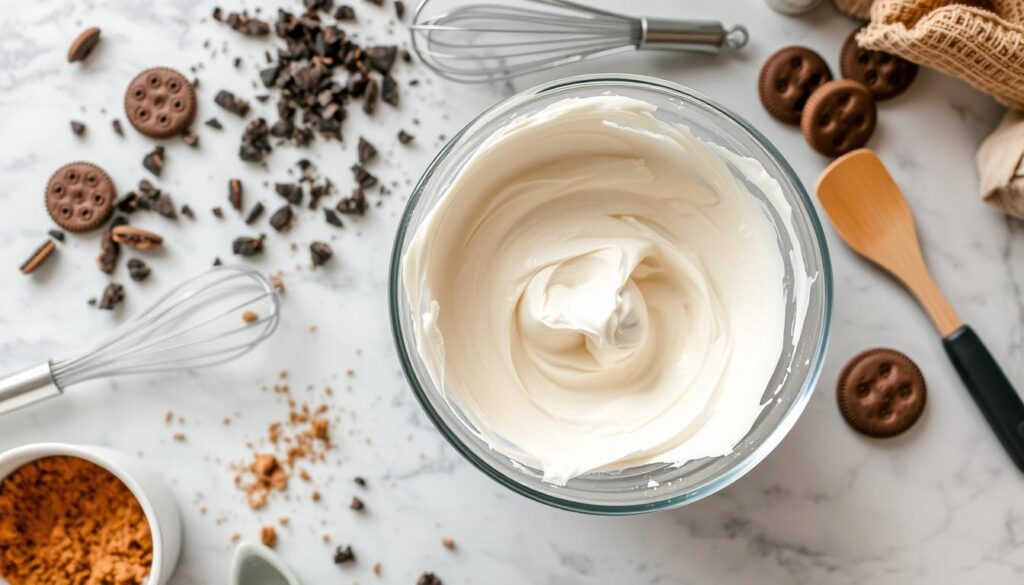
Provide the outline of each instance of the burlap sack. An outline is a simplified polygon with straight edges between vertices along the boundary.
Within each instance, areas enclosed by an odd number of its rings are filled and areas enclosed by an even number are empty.
[[[1013,109],[1024,110],[1024,0],[875,0],[872,5],[869,0],[834,0],[843,11],[855,15],[863,15],[865,4],[870,4],[870,22],[856,39],[862,47],[893,53],[913,62],[939,70],[962,79],[977,88],[994,96],[999,102]]]

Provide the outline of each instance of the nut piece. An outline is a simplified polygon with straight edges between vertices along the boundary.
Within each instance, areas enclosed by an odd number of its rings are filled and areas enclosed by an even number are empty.
[[[162,237],[156,233],[126,225],[115,226],[111,231],[112,238],[116,243],[127,245],[142,250],[156,248],[161,246],[163,241]]]
[[[97,27],[91,27],[81,32],[72,43],[68,51],[67,58],[69,63],[84,61],[99,42],[101,30]]]
[[[31,257],[20,266],[21,273],[27,275],[37,269],[52,253],[56,248],[55,243],[48,239],[45,243],[36,250]]]

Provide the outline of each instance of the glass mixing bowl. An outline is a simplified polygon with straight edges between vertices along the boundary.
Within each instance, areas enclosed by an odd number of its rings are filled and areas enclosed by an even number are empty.
[[[833,283],[827,247],[814,207],[796,174],[772,144],[745,120],[705,97],[680,85],[649,77],[621,75],[587,75],[554,81],[528,90],[499,103],[475,119],[440,151],[414,189],[399,226],[392,256],[389,291],[391,321],[397,351],[412,389],[428,416],[451,444],[480,470],[517,493],[556,507],[594,514],[634,514],[676,507],[701,499],[731,484],[763,460],[791,429],[809,400],[822,366],[829,334]],[[414,232],[474,152],[493,132],[515,118],[529,115],[565,98],[610,94],[639,98],[657,106],[656,117],[669,122],[686,124],[697,137],[758,161],[780,185],[791,210],[796,243],[781,225],[780,215],[759,190],[733,171],[762,203],[776,229],[778,245],[786,264],[787,322],[782,354],[763,396],[764,407],[750,431],[729,455],[692,461],[678,467],[668,464],[653,464],[612,472],[594,472],[572,479],[564,487],[542,482],[540,471],[521,464],[490,448],[478,435],[474,425],[453,401],[446,399],[433,384],[415,346],[412,312],[406,297],[402,280],[403,258]],[[794,270],[802,270],[813,279],[802,328],[794,330],[801,307],[793,291]],[[790,252],[797,244],[803,252],[803,266],[794,266]]]

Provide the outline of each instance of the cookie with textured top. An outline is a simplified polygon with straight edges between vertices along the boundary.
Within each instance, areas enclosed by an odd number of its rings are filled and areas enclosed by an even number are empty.
[[[154,138],[163,138],[183,133],[194,121],[197,102],[194,88],[182,74],[172,69],[161,67],[144,70],[131,81],[125,96],[125,110],[130,123],[141,133]]]
[[[808,144],[818,152],[826,156],[837,157],[865,145],[873,133],[877,122],[877,107],[872,93],[861,83],[847,79],[828,82],[815,91],[808,100],[804,108],[801,119],[801,129]]]
[[[103,225],[112,214],[116,197],[116,192],[113,182],[105,171],[92,163],[84,162],[72,162],[58,169],[51,177],[46,187],[45,198],[46,207],[50,215],[59,226],[65,230],[78,233],[91,231]]]
[[[768,58],[761,69],[758,82],[758,91],[761,102],[770,115],[784,123],[799,124],[804,106],[811,95],[818,87],[832,79],[832,74],[827,64],[821,56],[810,48],[799,46],[790,46],[781,49]]]
[[[849,425],[859,432],[872,437],[888,437],[900,434],[913,426],[924,410],[927,392],[924,377],[915,363],[903,353],[890,349],[878,348],[865,351],[852,358],[842,371],[837,385],[837,400],[841,414]]]
[[[856,29],[847,38],[840,52],[840,68],[843,77],[857,81],[865,85],[872,93],[877,100],[884,100],[897,96],[908,89],[916,77],[918,69],[917,65],[900,57],[884,52],[861,48],[856,41],[856,34],[862,29]]]

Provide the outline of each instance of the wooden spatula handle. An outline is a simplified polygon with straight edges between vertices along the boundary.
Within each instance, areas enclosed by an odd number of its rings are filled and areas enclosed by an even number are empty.
[[[991,427],[1017,467],[1024,472],[1024,403],[995,360],[974,331],[968,325],[963,325],[943,339],[944,346],[958,373]]]

